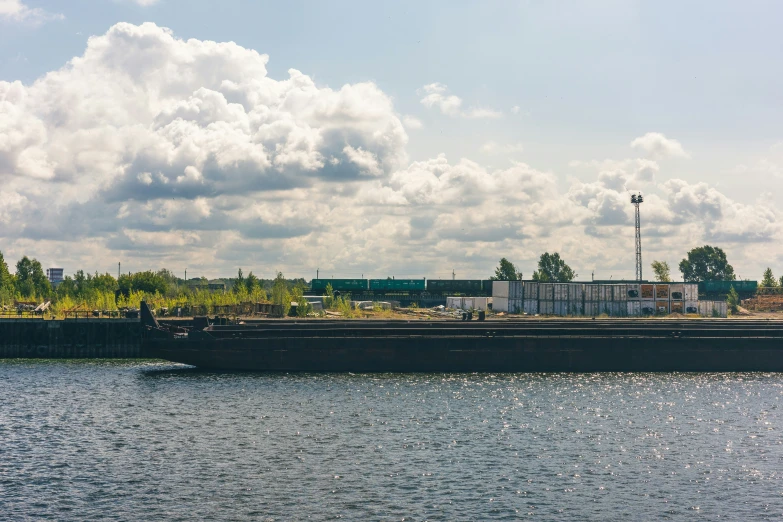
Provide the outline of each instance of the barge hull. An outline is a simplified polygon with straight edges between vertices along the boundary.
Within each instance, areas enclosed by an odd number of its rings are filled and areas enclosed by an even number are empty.
[[[530,337],[448,337],[428,336],[419,338],[348,337],[340,338],[288,337],[257,339],[220,339],[176,341],[157,339],[147,345],[147,355],[206,369],[240,371],[323,372],[590,372],[600,371],[647,372],[686,371],[701,372],[754,371],[783,372],[783,340],[778,337],[732,338],[720,337],[677,338],[631,337]]]

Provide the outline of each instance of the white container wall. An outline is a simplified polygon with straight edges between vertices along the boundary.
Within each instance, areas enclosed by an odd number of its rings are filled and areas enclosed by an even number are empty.
[[[559,301],[568,301],[568,285],[563,283],[557,283],[553,285],[554,287],[554,300]]]
[[[629,285],[623,284],[618,284],[613,286],[613,301],[618,302],[623,302],[627,301],[628,297],[627,292],[627,286]]]
[[[585,301],[584,306],[584,315],[587,317],[594,317],[600,315],[599,302],[595,301]]]
[[[604,284],[599,285],[599,301],[612,301],[612,285]]]
[[[684,289],[684,285],[679,283],[674,284],[670,285],[670,299],[673,301],[681,301],[685,300]]]
[[[538,299],[525,299],[523,303],[523,312],[527,314],[532,315],[538,314]]]
[[[492,293],[493,297],[508,298],[509,296],[509,281],[493,281],[492,289]]]
[[[493,296],[493,312],[508,312],[508,305],[509,301],[507,297],[497,297]],[[493,286],[493,293],[494,291],[494,284]]]
[[[691,300],[693,301],[685,301],[684,309],[684,313],[687,314],[698,314],[699,312],[699,302],[695,300]]]
[[[704,317],[708,317],[712,316],[713,301],[699,301],[699,315]]]
[[[684,283],[684,297],[686,301],[698,301],[698,284],[690,283]]]
[[[561,316],[565,316],[569,315],[568,301],[556,300],[554,303],[554,315]]]
[[[592,284],[585,284],[584,287],[585,301],[599,301],[599,289],[598,285]]]
[[[523,289],[524,283],[521,281],[510,281],[509,284],[509,296],[508,294],[509,299],[521,299],[523,296]]]
[[[584,286],[580,283],[570,283],[568,286],[568,300],[574,302],[580,302],[580,306],[584,296]]]
[[[539,283],[539,300],[554,301],[554,284],[550,283]]]
[[[539,300],[539,314],[546,315],[552,315],[554,312],[554,301],[550,300]],[[544,287],[543,283],[541,286]]]
[[[616,302],[612,302],[612,312],[611,316],[616,317],[624,317],[627,315],[626,302],[614,301]]]
[[[641,315],[641,305],[640,301],[637,300],[633,301],[629,301],[626,303],[627,307],[627,315],[630,317],[637,317]]]
[[[655,315],[656,311],[655,306],[655,301],[651,299],[644,299],[640,301],[640,315],[645,316]]]
[[[539,283],[535,282],[526,282],[524,285],[524,299],[526,300],[533,299],[537,300],[539,297]]]
[[[599,304],[599,310],[601,315],[605,314],[611,316],[612,312],[612,301],[600,301]]]
[[[728,313],[728,304],[724,301],[716,301],[713,309],[719,317],[726,318]]]
[[[462,301],[462,305],[463,309],[468,310],[474,309],[474,298],[467,297],[463,297]]]
[[[523,313],[523,303],[524,303],[523,299],[519,298],[520,299],[509,300],[509,309],[510,313],[521,314]]]
[[[569,301],[569,315],[576,316],[583,316],[583,307],[581,299],[577,301]]]
[[[447,301],[446,306],[447,308],[456,309],[463,309],[463,297],[451,297],[447,296],[446,301]]]
[[[641,299],[641,292],[639,284],[626,284],[626,290],[627,296],[629,300],[637,300]]]

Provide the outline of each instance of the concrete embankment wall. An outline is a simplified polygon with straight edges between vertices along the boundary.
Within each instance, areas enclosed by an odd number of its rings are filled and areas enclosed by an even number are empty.
[[[77,319],[53,320],[32,319],[0,319],[0,358],[141,358],[141,331],[139,319]]]

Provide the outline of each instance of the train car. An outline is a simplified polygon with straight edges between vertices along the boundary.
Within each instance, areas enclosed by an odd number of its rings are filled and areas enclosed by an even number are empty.
[[[375,292],[421,292],[425,291],[425,278],[420,279],[369,279],[369,290]]]
[[[426,282],[427,292],[437,295],[451,295],[462,294],[472,296],[478,296],[483,295],[483,289],[482,280],[464,280],[448,279],[444,280],[436,279],[431,279]]]
[[[728,294],[732,286],[742,299],[754,296],[758,287],[758,281],[751,281],[745,280],[743,281],[702,281],[698,283],[698,291],[700,296],[725,298]]]
[[[333,292],[342,292],[357,293],[366,292],[368,288],[368,279],[313,279],[311,283],[311,292],[315,294],[322,294],[325,292],[327,284],[331,284]]]

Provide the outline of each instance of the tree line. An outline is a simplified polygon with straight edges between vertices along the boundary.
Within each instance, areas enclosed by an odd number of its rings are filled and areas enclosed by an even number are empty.
[[[734,268],[728,262],[726,254],[721,248],[707,245],[691,249],[678,265],[684,282],[715,281],[732,281],[736,279]],[[531,280],[542,282],[569,282],[574,280],[578,275],[561,257],[557,252],[551,253],[546,252],[539,257],[537,270],[532,273]],[[491,279],[503,281],[522,280],[523,274],[514,264],[504,257],[500,261]],[[671,282],[671,271],[667,262],[654,260],[651,265],[656,281],[665,282]],[[767,267],[759,286],[764,287],[783,287],[783,275],[779,280],[775,279],[771,269]]]

